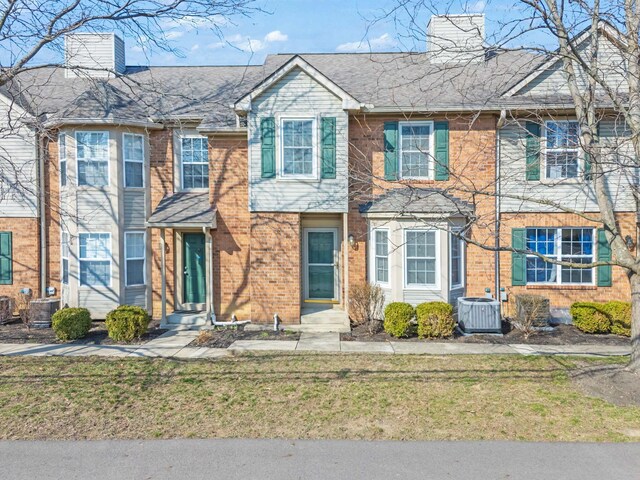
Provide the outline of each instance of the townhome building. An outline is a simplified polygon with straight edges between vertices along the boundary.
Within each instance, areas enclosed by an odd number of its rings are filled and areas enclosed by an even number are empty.
[[[205,325],[212,321],[249,320],[255,323],[314,324],[329,318],[340,328],[348,328],[349,290],[366,282],[379,284],[387,302],[440,300],[454,304],[459,297],[492,295],[510,304],[514,293],[529,292],[549,296],[554,314],[563,319],[572,301],[628,299],[628,283],[623,269],[609,266],[581,269],[547,263],[534,253],[584,263],[610,258],[610,247],[598,224],[598,207],[589,178],[589,158],[579,146],[578,128],[560,65],[528,52],[487,48],[482,15],[432,17],[428,31],[439,40],[418,52],[269,55],[262,65],[171,67],[125,66],[126,44],[116,34],[69,34],[65,65],[27,71],[0,91],[3,121],[0,212],[0,295],[14,295],[22,288],[60,297],[64,305],[88,307],[96,319],[121,304],[140,305],[165,323]],[[620,224],[631,249],[637,244],[637,210],[632,187],[638,183],[633,162],[608,177]],[[625,126],[602,105],[599,135],[610,156],[632,156]]]

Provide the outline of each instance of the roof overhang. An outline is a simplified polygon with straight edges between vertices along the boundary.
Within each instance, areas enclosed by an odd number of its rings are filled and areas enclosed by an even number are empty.
[[[164,196],[145,224],[147,228],[207,229],[214,229],[217,227],[216,216],[216,209],[209,203],[209,192],[196,192],[184,191]]]
[[[148,129],[163,129],[165,125],[148,120],[125,119],[115,117],[111,118],[104,118],[100,119],[96,118],[51,118],[42,123],[45,128],[55,128],[63,126],[82,126],[89,125],[137,127]]]
[[[279,81],[287,74],[291,71],[296,68],[300,69],[327,89],[342,100],[344,110],[355,111],[360,111],[364,105],[306,61],[301,57],[296,55],[270,75],[258,84],[247,94],[233,104],[233,109],[238,113],[245,113],[251,111],[252,101],[260,96]]]

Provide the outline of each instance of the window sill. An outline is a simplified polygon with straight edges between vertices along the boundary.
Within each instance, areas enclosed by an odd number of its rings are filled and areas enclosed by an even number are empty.
[[[541,284],[535,284],[533,285],[526,285],[524,288],[534,290],[596,290],[600,288],[595,285],[578,285],[572,284],[568,285],[556,284],[547,285]]]
[[[294,182],[299,183],[319,183],[320,179],[316,177],[282,177],[280,176],[275,178],[277,182],[288,183]]]

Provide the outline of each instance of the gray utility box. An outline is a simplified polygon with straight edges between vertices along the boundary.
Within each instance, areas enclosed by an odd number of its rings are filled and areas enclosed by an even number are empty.
[[[458,299],[458,323],[465,333],[502,333],[501,325],[500,304],[497,300],[491,298],[475,297],[462,297]]]

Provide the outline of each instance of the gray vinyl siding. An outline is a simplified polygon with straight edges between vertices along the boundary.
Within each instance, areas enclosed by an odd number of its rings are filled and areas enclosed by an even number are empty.
[[[559,211],[554,205],[561,205],[566,208],[582,212],[597,212],[598,208],[592,186],[582,179],[544,180],[544,160],[541,154],[541,181],[526,181],[526,133],[524,120],[521,122],[510,122],[500,130],[500,188],[501,192],[500,207],[502,212],[550,212]],[[607,175],[609,190],[618,212],[635,211],[632,189],[628,188],[633,169],[618,168]],[[602,121],[600,127],[602,144],[615,144],[615,148],[608,147],[607,155],[618,155],[629,152],[630,143],[617,136],[621,129],[611,121]]]
[[[127,305],[132,305],[141,307],[146,309],[146,304],[147,292],[146,286],[137,286],[133,287],[127,287],[125,290],[124,301],[123,303]]]
[[[66,65],[76,68],[66,70],[66,77],[88,76],[104,78],[114,75],[109,71],[123,72],[125,67],[124,44],[120,38],[113,34],[106,34],[97,33],[93,34],[71,34],[65,38],[66,55]],[[78,70],[83,67],[88,70]]]
[[[32,218],[38,216],[37,207],[37,145],[35,133],[20,122],[24,119],[24,114],[18,111],[15,105],[11,105],[6,99],[0,98],[0,161],[0,217],[13,217]]]
[[[484,60],[485,53],[483,48],[485,27],[483,15],[464,15],[432,16],[428,24],[427,45],[427,50],[432,54],[430,59],[431,63],[462,63],[472,61]]]
[[[107,313],[117,307],[120,303],[118,293],[112,288],[105,288],[95,289],[91,287],[81,286],[78,292],[78,298],[79,306],[84,307],[89,309],[94,320],[101,320],[105,318]]]
[[[425,302],[440,301],[447,301],[446,297],[444,296],[442,291],[422,290],[413,290],[403,289],[403,301],[409,303],[415,307],[420,304]]]
[[[76,193],[77,203],[77,219],[78,227],[82,229],[88,229],[88,231],[98,231],[94,228],[101,226],[110,230],[110,227],[113,223],[118,221],[118,215],[117,208],[113,208],[111,195],[108,188],[102,189],[87,187],[80,187]]]
[[[145,207],[146,200],[145,197],[145,192],[141,190],[129,190],[125,189],[123,193],[123,226],[125,229],[138,228],[144,228],[146,218]]]
[[[295,69],[285,75],[282,79],[253,101],[249,122],[250,182],[250,211],[313,212],[347,212],[348,177],[347,170],[348,140],[348,116],[342,107],[342,100],[329,91],[301,70]],[[318,180],[308,180],[284,179],[278,177],[265,179],[261,178],[261,161],[260,120],[265,117],[276,117],[276,129],[278,130],[279,118],[290,116],[316,117],[317,139],[318,146],[320,141],[320,116],[336,117],[336,179],[320,179],[320,162],[317,156]],[[276,137],[276,171],[280,172],[279,136],[277,132]]]
[[[465,291],[465,287],[460,287],[462,288],[458,288],[450,290],[449,295],[449,302],[455,309],[457,306],[457,299],[463,297],[464,297]]]

